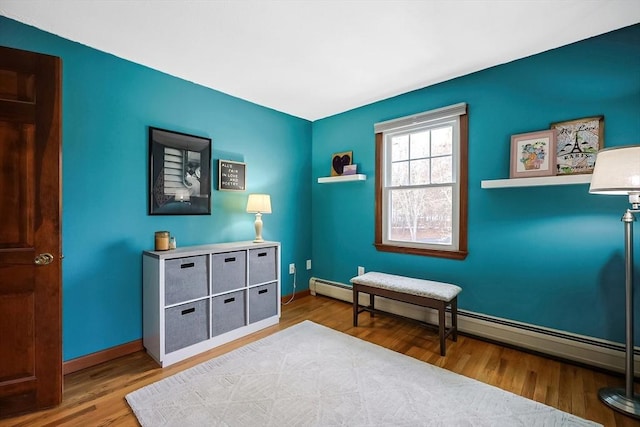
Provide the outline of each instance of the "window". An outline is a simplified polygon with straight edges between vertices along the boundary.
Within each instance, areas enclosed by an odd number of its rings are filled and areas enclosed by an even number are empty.
[[[378,250],[457,259],[464,259],[467,254],[467,151],[468,133],[466,104],[462,103],[416,115],[376,124],[376,222],[375,245]]]

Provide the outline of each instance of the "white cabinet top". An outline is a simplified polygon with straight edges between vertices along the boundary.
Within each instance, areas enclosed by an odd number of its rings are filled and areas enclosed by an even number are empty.
[[[161,251],[144,251],[143,254],[152,257],[159,259],[166,259],[179,258],[204,254],[209,253],[217,253],[240,250],[257,249],[276,246],[280,246],[279,242],[268,241],[257,243],[252,242],[254,241],[242,241],[238,242],[232,242],[193,246],[179,247],[176,249]]]

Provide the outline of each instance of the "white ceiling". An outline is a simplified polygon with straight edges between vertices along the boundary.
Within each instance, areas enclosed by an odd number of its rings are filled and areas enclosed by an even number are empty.
[[[0,14],[111,54],[273,109],[311,120],[319,119],[373,102],[640,22],[640,0],[162,0],[0,0]]]

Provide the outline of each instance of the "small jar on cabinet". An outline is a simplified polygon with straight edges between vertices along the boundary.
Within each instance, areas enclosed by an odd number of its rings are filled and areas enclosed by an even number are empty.
[[[155,233],[155,249],[156,251],[160,251],[169,250],[169,242],[170,238],[169,237],[170,233],[167,231],[158,231],[156,232]]]

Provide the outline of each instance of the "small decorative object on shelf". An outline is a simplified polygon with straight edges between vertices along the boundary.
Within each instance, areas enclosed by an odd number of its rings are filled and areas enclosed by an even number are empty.
[[[353,162],[353,151],[348,151],[346,152],[336,153],[332,155],[332,159],[331,176],[339,176],[343,175],[345,166],[351,165]]]
[[[556,140],[556,175],[563,175],[592,173],[595,166],[596,155],[598,151],[604,147],[604,116],[595,116],[586,118],[554,123],[549,127],[555,132]]]
[[[548,176],[555,175],[555,134],[553,130],[545,130],[514,135],[511,138],[510,178],[521,178],[539,176]]]
[[[343,176],[346,175],[355,175],[357,171],[357,165],[355,164],[350,164],[352,165],[348,165],[344,166],[343,172]]]

